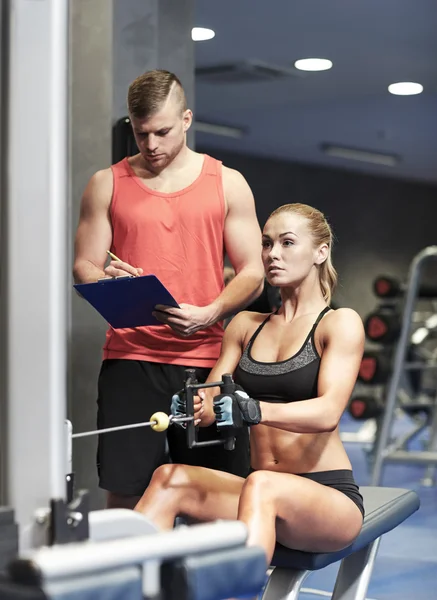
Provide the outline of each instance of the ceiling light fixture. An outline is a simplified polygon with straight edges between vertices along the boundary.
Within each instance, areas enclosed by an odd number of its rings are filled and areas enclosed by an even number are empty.
[[[397,165],[400,159],[397,155],[378,152],[334,145],[328,144],[322,144],[320,149],[327,155],[336,158],[351,160],[393,167]]]
[[[333,64],[330,60],[326,59],[318,58],[307,58],[305,59],[300,59],[295,61],[294,65],[296,69],[306,71],[321,71],[328,70],[332,68]]]
[[[388,90],[391,94],[398,95],[416,95],[422,93],[423,87],[421,84],[413,82],[397,82],[399,83],[394,83],[388,86]]]
[[[215,37],[215,33],[212,29],[199,27],[194,27],[192,30],[191,34],[193,42],[194,41],[204,41],[209,40]]]

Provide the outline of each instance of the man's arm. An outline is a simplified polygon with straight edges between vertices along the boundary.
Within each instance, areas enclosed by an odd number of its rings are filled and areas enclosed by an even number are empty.
[[[91,178],[84,192],[81,203],[80,217],[75,239],[75,257],[73,269],[73,275],[76,283],[89,283],[105,277],[123,276],[128,274],[137,275],[142,271],[120,261],[111,261],[110,265],[105,269],[105,263],[107,259],[107,250],[111,249],[112,237],[112,228],[109,211],[113,192],[113,177],[110,168],[96,172]]]
[[[107,250],[111,248],[112,236],[112,230],[109,213],[113,187],[112,173],[107,169],[95,173],[91,178],[84,192],[81,203],[79,222],[75,238],[75,256],[73,270],[74,279],[76,283],[87,283],[94,282],[101,278],[105,277],[104,267],[107,257]]]
[[[235,170],[223,167],[223,184],[225,197],[227,205],[227,214],[225,222],[224,235],[225,248],[236,275],[211,305],[213,322],[219,321],[238,312],[256,299],[262,292],[264,280],[264,270],[261,258],[261,233],[256,214],[254,198],[251,189],[242,174]]]

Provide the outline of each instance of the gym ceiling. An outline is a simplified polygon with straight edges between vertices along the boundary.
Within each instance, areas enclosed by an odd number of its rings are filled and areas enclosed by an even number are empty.
[[[196,135],[197,145],[280,160],[315,164],[437,184],[437,0],[219,0],[196,0],[195,26],[214,29],[215,38],[196,42],[196,117],[201,123]],[[316,72],[299,71],[294,65],[295,61],[310,57],[329,59],[333,64],[332,69]],[[403,97],[389,93],[388,86],[397,82],[414,82],[423,85],[423,93]]]

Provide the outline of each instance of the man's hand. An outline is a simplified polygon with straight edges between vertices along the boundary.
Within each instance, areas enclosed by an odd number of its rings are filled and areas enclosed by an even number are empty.
[[[204,412],[204,402],[202,398],[198,396],[194,396],[194,424],[196,425],[200,424],[202,420],[202,416]]]
[[[139,276],[143,274],[143,269],[134,267],[127,263],[122,261],[116,261],[112,260],[104,270],[106,277],[111,278],[127,276]]]
[[[259,401],[251,398],[241,388],[236,390],[231,394],[220,394],[214,397],[213,403],[216,416],[217,425],[219,429],[224,427],[241,428],[244,424],[251,425],[255,425],[261,423],[261,411]]]
[[[211,425],[215,422],[216,418],[215,414],[212,408],[212,402],[208,401],[207,396],[204,390],[199,390],[199,396],[194,397],[194,410],[195,424],[199,423],[201,427],[207,427]]]
[[[181,303],[180,308],[171,307],[160,305],[156,305],[155,310],[152,314],[159,321],[170,326],[174,331],[182,337],[188,337],[200,330],[212,325],[214,321],[212,306],[199,307]]]

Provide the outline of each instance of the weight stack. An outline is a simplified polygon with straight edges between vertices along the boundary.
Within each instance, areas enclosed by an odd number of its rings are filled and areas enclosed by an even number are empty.
[[[18,531],[18,525],[15,521],[15,517],[14,510],[9,507],[0,507],[0,573],[4,573],[5,569],[10,562],[17,557],[18,553],[19,540]]]

